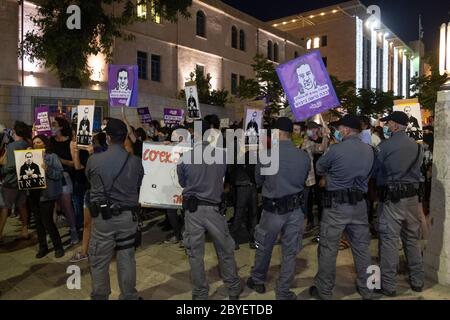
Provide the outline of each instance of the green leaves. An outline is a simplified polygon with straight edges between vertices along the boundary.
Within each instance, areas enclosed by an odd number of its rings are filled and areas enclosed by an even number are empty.
[[[33,62],[38,60],[49,69],[56,71],[62,87],[80,88],[89,84],[89,79],[92,72],[87,65],[88,56],[102,53],[106,58],[107,62],[111,62],[115,38],[121,38],[127,41],[133,41],[135,37],[123,28],[139,20],[136,15],[136,0],[47,0],[41,1],[37,16],[29,17],[36,26],[35,30],[27,32],[24,36],[24,40],[19,51],[19,56],[25,56]],[[165,19],[171,22],[176,22],[179,14],[183,17],[189,17],[188,7],[192,5],[192,0],[138,0],[148,4],[148,12],[150,12],[150,3],[154,2],[155,10]],[[78,5],[81,12],[81,29],[68,30],[66,23],[70,15],[65,12],[70,5]]]

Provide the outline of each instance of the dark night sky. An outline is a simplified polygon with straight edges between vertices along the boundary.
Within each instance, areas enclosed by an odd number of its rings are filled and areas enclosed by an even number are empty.
[[[422,22],[424,30],[424,40],[426,47],[426,51],[437,51],[439,40],[439,28],[442,23],[450,21],[450,0],[362,0],[361,2],[368,6],[374,4],[380,6],[383,23],[388,27],[407,43],[418,39],[418,16],[422,13]],[[266,21],[276,19],[294,14],[344,2],[344,0],[339,1],[331,0],[311,0],[307,1],[303,0],[221,0],[224,2],[236,8],[261,20]]]

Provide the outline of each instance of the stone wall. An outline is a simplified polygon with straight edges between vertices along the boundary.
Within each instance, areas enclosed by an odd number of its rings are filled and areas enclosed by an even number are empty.
[[[450,91],[441,91],[438,95],[438,103],[436,104],[435,115],[434,149],[433,156],[433,167],[432,190],[430,202],[431,208],[431,225],[430,236],[425,250],[424,257],[425,270],[427,277],[444,285],[450,285],[450,173],[450,151],[449,147],[450,143]]]
[[[101,100],[107,106],[107,92],[102,90],[71,89],[53,88],[40,88],[0,85],[0,123],[9,127],[12,126],[15,120],[23,121],[29,124],[33,123],[33,101],[37,98],[45,98],[79,100],[80,99]],[[153,118],[159,120],[163,119],[163,108],[185,108],[185,101],[147,94],[140,92],[138,102],[139,106],[148,106]],[[201,105],[202,114],[205,115],[215,113],[221,118],[230,118],[230,120],[235,120],[234,108],[231,106],[225,107],[227,108],[208,105]],[[136,110],[132,109],[126,109],[126,115],[131,124],[139,127],[140,123]],[[113,109],[108,109],[106,116],[121,117],[121,108],[115,108]]]

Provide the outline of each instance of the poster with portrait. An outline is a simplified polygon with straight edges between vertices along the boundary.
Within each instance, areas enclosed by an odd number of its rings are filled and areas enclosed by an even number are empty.
[[[192,119],[200,119],[201,117],[200,105],[198,97],[197,87],[195,82],[189,82],[185,83],[185,92],[187,107],[187,118]]]
[[[317,50],[278,66],[276,70],[291,107],[293,115],[297,121],[302,121],[322,112],[338,107],[340,104],[319,51]]]
[[[78,109],[77,126],[77,146],[87,146],[92,143],[93,131],[94,121],[95,105],[80,105],[76,108]]]
[[[137,112],[140,119],[142,125],[148,124],[152,122],[152,118],[148,107],[140,107],[142,108],[137,108]]]
[[[46,189],[46,180],[45,175],[43,153],[44,155],[44,149],[31,149],[29,150],[18,150],[14,151],[16,168],[17,177],[19,190],[42,189]]]
[[[220,129],[227,128],[231,127],[230,126],[230,119],[228,118],[224,118],[220,119]]]
[[[138,99],[138,69],[137,65],[108,65],[108,89],[109,105],[112,107],[137,107]]]
[[[183,109],[171,108],[164,108],[164,115],[163,122],[164,120],[164,125],[170,126],[174,125],[178,125],[183,121],[184,115],[184,111]]]
[[[40,135],[44,135],[48,137],[50,137],[52,134],[49,115],[49,107],[44,105],[35,108],[34,127],[36,134]]]
[[[405,113],[408,117],[408,124],[406,132],[410,137],[417,141],[421,141],[423,138],[423,131],[422,118],[421,107],[418,99],[405,99],[403,100],[395,100],[394,103],[393,111],[400,111]]]
[[[260,131],[262,128],[263,110],[259,109],[250,108],[246,108],[246,115],[243,129],[245,133],[245,145],[253,146],[258,145]]]
[[[190,149],[189,147],[170,145],[165,145],[161,143],[148,142],[144,142],[143,146],[142,161],[144,172],[144,176],[139,197],[139,203],[144,207],[169,208],[181,208],[182,204],[182,187],[179,185],[177,171],[177,163],[182,153]]]

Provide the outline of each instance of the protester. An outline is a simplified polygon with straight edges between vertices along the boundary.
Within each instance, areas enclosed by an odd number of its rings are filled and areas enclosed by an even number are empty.
[[[54,122],[52,124],[52,133],[51,142],[53,151],[59,158],[64,168],[63,187],[60,197],[57,202],[61,210],[65,215],[70,227],[70,237],[72,246],[79,243],[79,237],[76,222],[75,212],[73,207],[72,200],[73,186],[72,179],[74,172],[74,166],[70,150],[70,144],[72,140],[72,130],[68,121],[64,118],[60,117],[56,117]]]
[[[23,239],[29,239],[28,226],[28,214],[26,206],[27,197],[26,192],[18,189],[15,157],[14,150],[25,150],[30,146],[31,132],[26,124],[20,121],[15,121],[14,128],[12,134],[13,142],[7,144],[6,152],[0,162],[1,165],[3,165],[2,170],[3,182],[0,188],[0,243],[3,242],[3,231],[9,213],[13,208],[19,212],[22,224],[21,237]]]
[[[379,126],[375,127],[371,137],[372,141],[372,146],[377,147],[382,141],[386,140],[386,138],[384,134],[383,127]]]
[[[42,258],[47,255],[49,251],[47,243],[47,239],[46,235],[49,234],[51,240],[54,248],[56,258],[61,258],[64,254],[64,250],[59,232],[53,220],[53,211],[57,200],[62,192],[62,180],[64,171],[58,156],[52,152],[51,145],[47,137],[43,135],[36,135],[32,141],[33,149],[44,149],[44,165],[42,169],[45,170],[46,184],[46,189],[41,190],[39,189],[29,191],[29,195],[31,200],[31,208],[35,217],[36,223],[36,229],[38,237],[39,249],[36,258]]]

